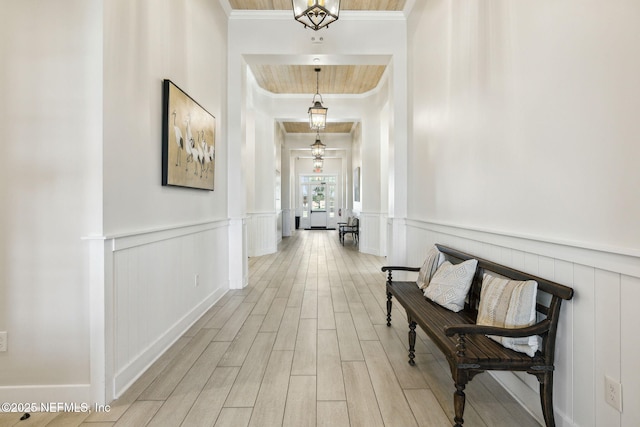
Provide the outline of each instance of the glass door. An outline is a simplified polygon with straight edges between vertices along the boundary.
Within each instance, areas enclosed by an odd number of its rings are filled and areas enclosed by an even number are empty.
[[[322,182],[311,183],[312,191],[311,221],[311,228],[327,228],[326,195],[326,183]]]
[[[310,185],[307,183],[302,183],[300,186],[301,215],[300,222],[300,227],[304,229],[310,228]]]
[[[300,193],[301,228],[322,227],[335,228],[337,223],[336,210],[336,176],[320,176],[316,175],[308,176],[300,176]]]

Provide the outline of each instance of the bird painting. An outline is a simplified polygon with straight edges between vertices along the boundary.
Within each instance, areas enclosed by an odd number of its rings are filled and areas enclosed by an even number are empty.
[[[169,80],[164,79],[163,85],[162,172],[162,185],[214,190],[215,148],[215,139],[216,131],[215,117],[208,112],[193,99]]]
[[[198,133],[199,143],[195,146],[194,150],[194,155],[195,165],[194,174],[197,175],[198,166],[200,166],[200,173],[199,177],[202,178],[204,159],[204,153],[201,145],[201,141],[203,137],[204,132]]]
[[[204,163],[206,167],[205,172],[205,178],[208,178],[209,171],[211,167],[211,163],[212,163],[215,157],[215,149],[213,145],[209,146],[205,139],[205,133],[206,132],[202,131],[202,140],[201,144],[204,152]]]
[[[190,113],[186,120],[186,135],[187,139],[185,147],[187,154],[185,171],[188,171],[188,162],[193,162],[194,158],[194,153],[195,141],[194,141],[190,123],[191,119]]]
[[[176,124],[176,119],[177,113],[175,109],[172,113],[173,117],[173,123],[175,135],[176,143],[178,146],[176,160],[176,166],[179,166],[181,163],[181,155],[184,148],[184,141],[181,130]]]

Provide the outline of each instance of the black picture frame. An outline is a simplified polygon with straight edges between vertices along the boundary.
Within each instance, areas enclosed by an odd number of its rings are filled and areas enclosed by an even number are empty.
[[[183,187],[213,191],[215,182],[215,148],[216,118],[170,80],[166,79],[163,81],[162,136],[162,185]]]

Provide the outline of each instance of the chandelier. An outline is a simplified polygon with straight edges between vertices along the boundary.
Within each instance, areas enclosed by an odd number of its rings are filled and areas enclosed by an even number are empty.
[[[292,0],[294,18],[306,27],[311,28],[316,31],[331,24],[338,19],[340,4],[340,0]]]
[[[314,157],[313,162],[313,166],[314,172],[321,172],[323,165],[323,158],[325,151],[326,146],[322,143],[320,139],[319,132],[317,132],[315,143],[311,145],[311,152]]]
[[[316,157],[320,157],[320,159],[323,155],[324,157],[326,145],[321,142],[319,135],[319,133],[317,133],[316,139],[314,144],[311,145],[312,149],[312,155]]]
[[[322,169],[323,165],[323,158],[318,156],[316,156],[313,161],[313,167],[315,170],[319,170]]]
[[[328,108],[323,107],[322,102],[323,101],[322,97],[319,93],[319,72],[322,70],[319,68],[315,68],[314,70],[316,73],[316,92],[312,100],[313,104],[308,110],[310,128],[317,130],[324,129],[326,126],[326,119]],[[320,98],[320,101],[316,100],[316,96]]]

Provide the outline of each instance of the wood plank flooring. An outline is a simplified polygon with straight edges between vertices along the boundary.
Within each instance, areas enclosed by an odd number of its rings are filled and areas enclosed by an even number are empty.
[[[415,368],[407,364],[407,328],[403,310],[395,305],[392,328],[386,326],[385,275],[380,271],[384,258],[359,253],[348,238],[342,247],[335,231],[299,231],[280,244],[278,253],[249,259],[249,286],[242,290],[230,290],[114,403],[109,413],[75,414],[32,414],[28,420],[19,421],[20,414],[0,414],[0,426],[82,426],[86,427],[193,426],[296,426],[361,426],[436,427],[452,425],[453,414],[452,397],[454,389],[446,360],[433,347],[424,333],[419,332]],[[487,374],[477,376],[468,386],[465,425],[472,427],[532,427],[540,425]]]

